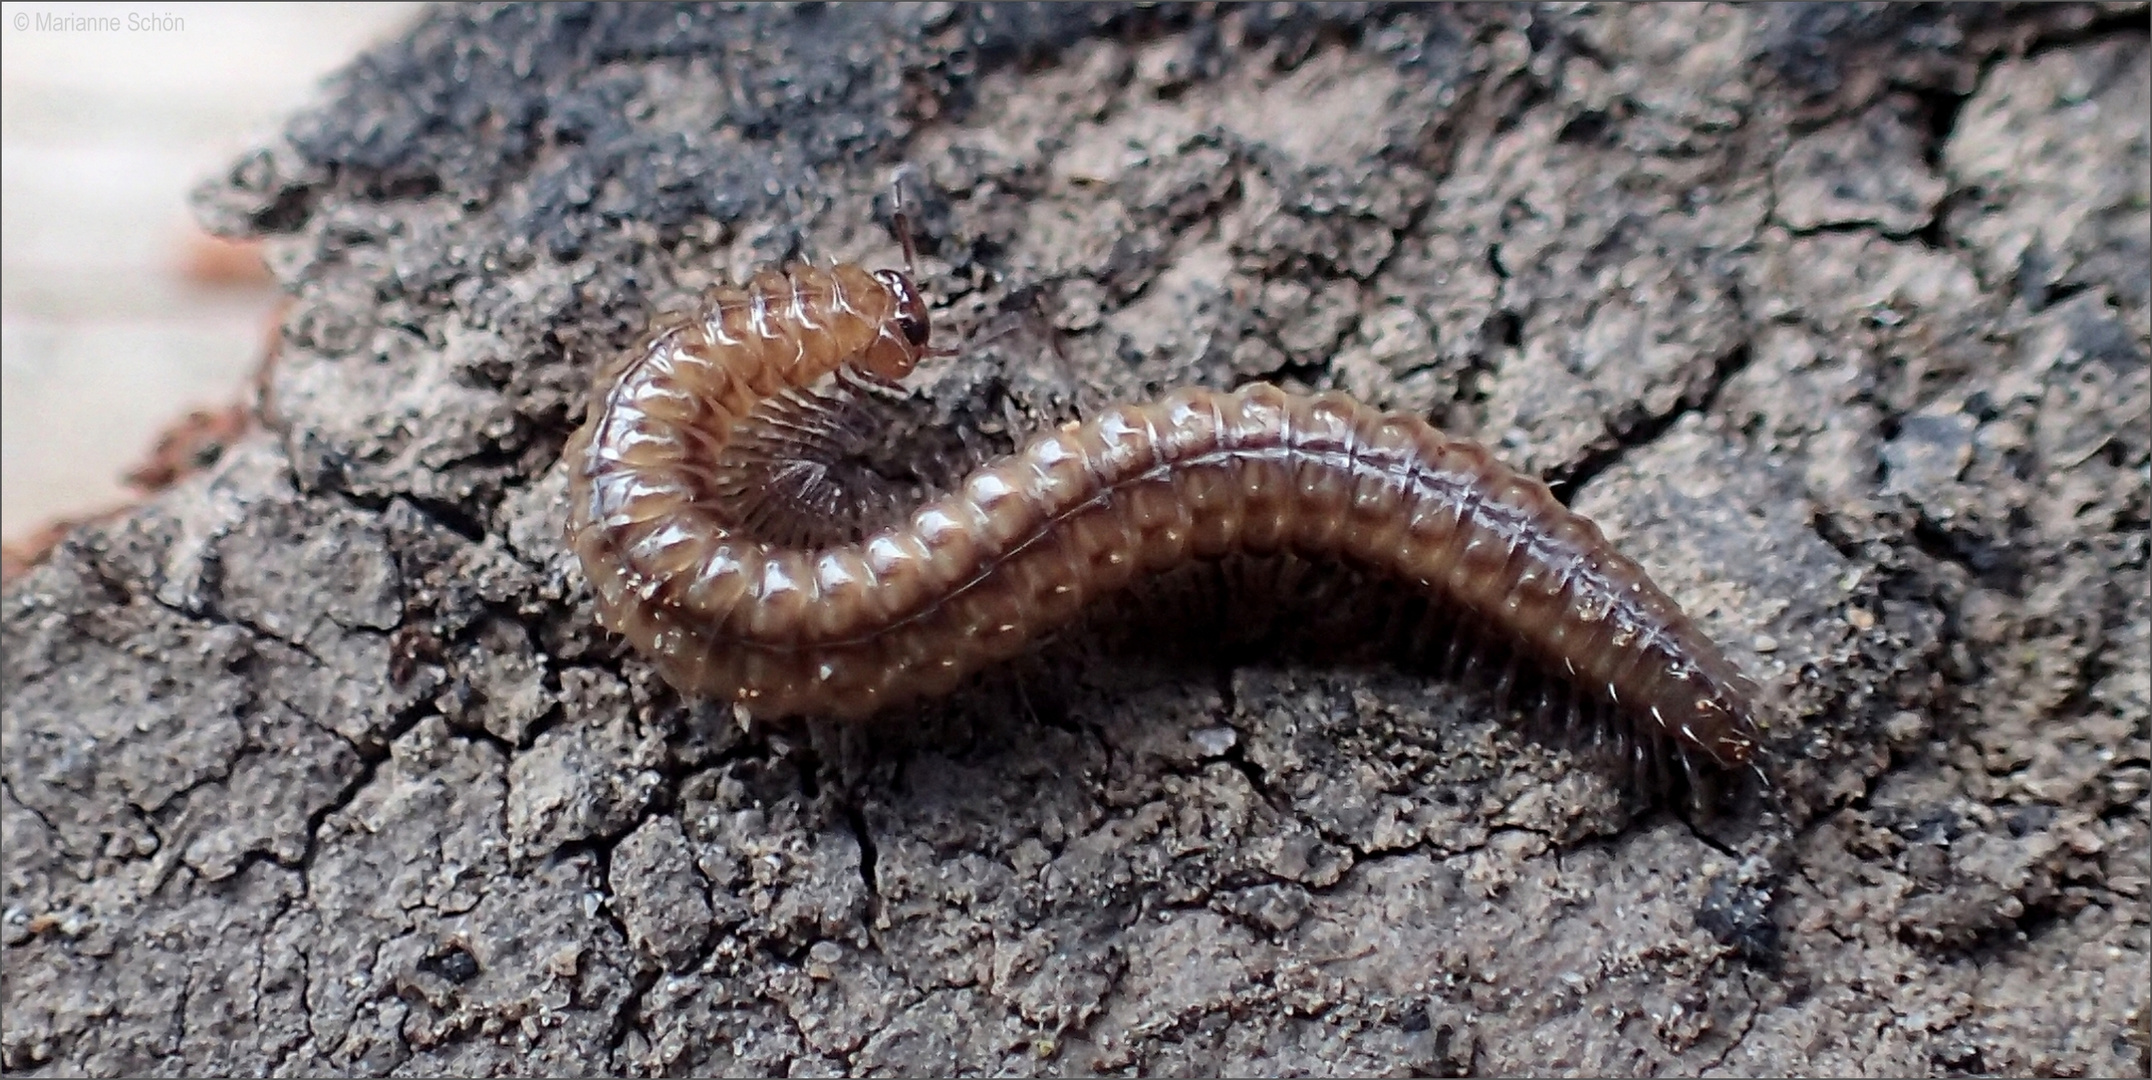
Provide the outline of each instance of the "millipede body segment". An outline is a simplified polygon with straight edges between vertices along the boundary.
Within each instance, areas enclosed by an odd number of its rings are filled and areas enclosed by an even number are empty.
[[[594,590],[600,621],[629,639],[679,690],[734,702],[752,716],[861,716],[898,701],[945,692],[1137,579],[1193,560],[1276,553],[1345,561],[1411,588],[1491,634],[1591,707],[1619,717],[1631,744],[1729,769],[1754,765],[1754,687],[1664,594],[1590,522],[1557,502],[1545,485],[1415,417],[1383,413],[1336,393],[1300,397],[1262,383],[1227,392],[1188,388],[1045,432],[855,542],[801,543],[759,533],[734,510],[736,481],[722,464],[728,447],[744,439],[777,446],[766,426],[811,440],[818,382],[899,378],[928,352],[926,315],[905,275],[843,266],[760,273],[744,287],[715,289],[695,314],[661,320],[641,345],[601,370],[585,423],[566,448],[571,480],[570,539]]]

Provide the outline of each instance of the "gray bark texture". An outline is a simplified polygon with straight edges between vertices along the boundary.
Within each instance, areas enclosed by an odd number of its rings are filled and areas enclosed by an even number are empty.
[[[20,1074],[1492,1074],[2145,1075],[2152,1064],[2148,343],[2152,343],[2152,72],[2144,5],[2022,7],[1595,6],[1426,8],[520,7],[444,9],[350,67],[324,101],[200,193],[201,214],[223,233],[264,236],[291,302],[258,433],[132,513],[79,530],[5,594],[5,1067]],[[1171,386],[1272,379],[1426,415],[1556,484],[1765,684],[1786,813],[1701,814],[1635,799],[1589,754],[1521,733],[1472,688],[1386,669],[1124,660],[1066,641],[878,723],[740,726],[726,709],[678,697],[603,630],[565,542],[560,454],[600,360],[710,283],[800,254],[895,266],[888,191],[909,167],[922,283],[960,356],[922,374],[919,398],[979,439]]]

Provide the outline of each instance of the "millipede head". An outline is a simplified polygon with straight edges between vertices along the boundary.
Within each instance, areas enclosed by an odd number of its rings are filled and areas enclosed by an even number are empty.
[[[931,324],[926,304],[909,276],[902,272],[887,269],[874,272],[874,278],[889,289],[896,302],[896,307],[893,317],[907,344],[915,350],[924,351],[930,338]]]

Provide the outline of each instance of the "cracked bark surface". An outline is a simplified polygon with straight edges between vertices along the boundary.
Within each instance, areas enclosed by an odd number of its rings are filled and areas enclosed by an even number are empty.
[[[1951,1074],[2143,1075],[2152,1068],[2152,600],[2147,600],[2152,73],[2142,4],[2004,9],[1701,7],[1234,10],[475,8],[446,10],[356,64],[327,99],[199,196],[220,231],[264,234],[293,303],[259,435],[133,513],[79,531],[6,594],[2,1066],[20,1074],[351,1073]],[[917,169],[924,282],[950,340],[984,342],[922,382],[922,400],[980,437],[1165,386],[1272,378],[1425,414],[1557,483],[1774,692],[1790,828],[1717,828],[1628,802],[1590,762],[1517,734],[1474,692],[1389,671],[1311,669],[1284,655],[1218,668],[1116,662],[1055,644],[951,697],[870,726],[740,730],[722,709],[677,698],[598,627],[562,535],[560,452],[594,366],[656,311],[794,250],[892,265],[886,186],[897,163]],[[978,330],[1030,306],[1059,327],[1065,359]]]

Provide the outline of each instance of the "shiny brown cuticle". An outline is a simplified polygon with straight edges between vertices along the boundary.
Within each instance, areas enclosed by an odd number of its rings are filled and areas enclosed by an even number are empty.
[[[919,506],[895,509],[862,540],[809,541],[747,521],[736,459],[743,445],[780,476],[789,450],[812,451],[840,413],[930,355],[926,309],[906,274],[844,265],[761,272],[743,287],[714,289],[696,311],[660,320],[642,342],[599,372],[585,423],[566,446],[572,501],[569,537],[594,591],[602,624],[626,637],[680,691],[732,702],[748,716],[864,716],[900,701],[947,692],[979,668],[1006,659],[1135,579],[1199,559],[1279,553],[1346,562],[1421,591],[1564,685],[1573,703],[1612,724],[1627,753],[1730,769],[1755,766],[1755,687],[1643,572],[1542,484],[1415,417],[1383,413],[1337,393],[1300,397],[1263,383],[1224,392],[1190,387],[1045,432]]]

